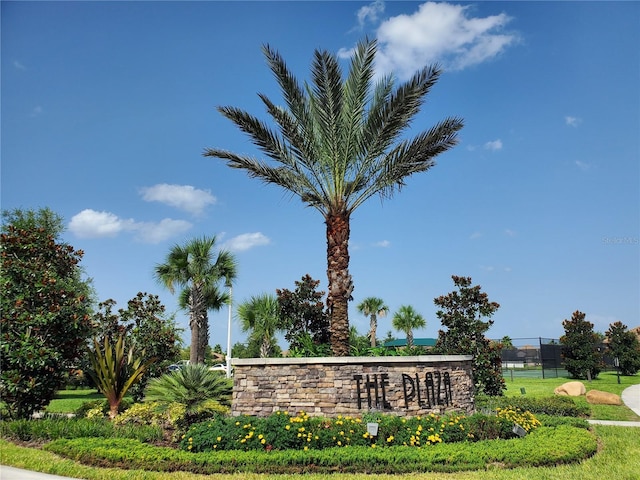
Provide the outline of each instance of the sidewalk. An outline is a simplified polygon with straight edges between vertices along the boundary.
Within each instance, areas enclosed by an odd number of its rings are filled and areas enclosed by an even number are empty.
[[[15,468],[14,467],[0,466],[0,480],[74,480],[64,477]],[[624,404],[640,416],[640,383],[627,388],[622,392],[621,397]],[[640,427],[640,421],[636,422],[604,421],[606,420],[589,420],[589,424],[609,425],[633,427]]]
[[[640,383],[629,387],[624,390],[621,395],[622,402],[630,409],[640,416]],[[640,427],[640,421],[634,422],[607,421],[605,420],[589,420],[589,424],[608,425],[623,426],[636,427]]]

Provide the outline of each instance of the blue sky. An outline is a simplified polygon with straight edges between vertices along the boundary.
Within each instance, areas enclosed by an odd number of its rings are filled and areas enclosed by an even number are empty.
[[[71,2],[2,2],[1,200],[3,209],[49,207],[64,217],[67,227],[63,239],[86,253],[82,264],[100,299],[114,298],[121,307],[140,290],[158,295],[181,326],[187,327],[187,315],[177,310],[175,297],[155,283],[153,270],[173,245],[203,235],[217,235],[219,246],[234,251],[240,267],[233,294],[236,302],[289,287],[307,273],[327,287],[325,234],[322,216],[276,187],[264,185],[202,153],[207,146],[258,154],[246,137],[216,111],[216,105],[234,105],[266,119],[257,92],[279,101],[279,92],[261,53],[265,42],[277,49],[300,79],[307,80],[313,50],[320,47],[347,58],[349,50],[366,35],[379,39],[379,71],[392,72],[400,81],[428,63],[439,62],[445,70],[413,125],[415,135],[448,115],[465,118],[459,145],[439,157],[433,170],[411,178],[404,189],[389,201],[372,198],[352,216],[350,250],[355,290],[349,319],[364,335],[369,323],[354,307],[367,296],[383,297],[393,314],[401,305],[411,305],[427,319],[427,327],[414,333],[418,337],[435,337],[440,326],[432,299],[453,290],[451,275],[471,276],[500,307],[488,336],[496,338],[560,337],[564,320],[580,309],[601,333],[618,319],[630,327],[640,325],[640,7],[639,2]],[[226,310],[210,315],[212,344],[226,345]],[[391,315],[379,320],[379,337],[391,329]],[[233,343],[245,338],[234,323]]]

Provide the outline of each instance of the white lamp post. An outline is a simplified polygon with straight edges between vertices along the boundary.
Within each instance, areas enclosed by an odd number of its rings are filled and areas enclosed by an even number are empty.
[[[231,330],[232,308],[232,287],[229,283],[229,294],[228,317],[228,328],[227,341],[226,364],[226,377],[229,378],[231,377]]]

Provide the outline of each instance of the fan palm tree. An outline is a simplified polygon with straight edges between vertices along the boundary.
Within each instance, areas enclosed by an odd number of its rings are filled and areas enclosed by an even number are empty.
[[[230,301],[230,296],[219,287],[220,282],[224,279],[224,285],[228,287],[235,278],[237,269],[236,260],[229,251],[220,250],[214,260],[215,236],[193,239],[184,246],[178,245],[174,246],[169,253],[165,262],[156,266],[155,271],[156,278],[173,294],[176,287],[182,287],[179,299],[179,306],[189,312],[189,323],[191,334],[190,363],[204,363],[206,348],[209,342],[208,310],[218,310]]]
[[[207,148],[203,155],[225,160],[230,167],[246,170],[249,176],[281,187],[322,213],[326,227],[328,291],[327,300],[331,320],[330,329],[332,350],[335,356],[349,355],[348,302],[352,297],[353,284],[349,269],[350,218],[353,211],[375,194],[388,199],[403,187],[407,178],[416,173],[426,171],[434,165],[434,158],[454,146],[463,123],[460,118],[447,118],[412,139],[406,138],[406,131],[442,71],[436,66],[428,66],[415,73],[411,79],[396,88],[392,75],[383,76],[374,84],[374,61],[377,48],[376,40],[366,40],[358,44],[352,57],[348,74],[344,81],[337,56],[316,49],[311,69],[312,83],[302,86],[289,70],[282,57],[267,44],[262,49],[282,92],[287,107],[278,106],[263,94],[258,94],[277,127],[276,131],[256,117],[238,108],[228,106],[218,107],[219,111],[249,136],[254,144],[275,163],[221,149]]]
[[[389,309],[382,299],[375,297],[367,297],[357,306],[357,310],[364,315],[370,317],[370,330],[368,334],[370,339],[371,347],[376,347],[377,316],[383,317],[388,313]]]
[[[192,419],[196,418],[198,413],[207,409],[212,410],[224,411],[231,405],[233,381],[227,378],[219,372],[209,370],[204,364],[190,364],[177,371],[150,379],[145,392],[145,402],[157,402],[165,408],[174,403],[179,403],[185,406],[185,415],[188,424]]]
[[[416,329],[426,327],[426,320],[411,306],[407,305],[402,305],[394,315],[392,320],[392,324],[395,329],[406,333],[406,342],[409,349],[413,347],[413,330]]]
[[[266,294],[252,297],[249,301],[244,302],[238,306],[237,315],[240,319],[243,332],[250,332],[249,338],[249,342],[258,342],[260,345],[260,357],[265,358],[270,356],[273,350],[275,340],[274,336],[280,329],[279,306],[277,296]]]

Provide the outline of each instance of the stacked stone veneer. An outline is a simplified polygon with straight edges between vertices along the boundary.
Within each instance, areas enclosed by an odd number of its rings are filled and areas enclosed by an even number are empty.
[[[460,411],[471,414],[474,410],[474,387],[472,377],[472,355],[429,355],[408,357],[331,357],[307,358],[233,359],[234,375],[232,413],[260,416],[267,416],[278,410],[294,413],[304,411],[311,415],[333,416],[338,415],[360,415],[370,410],[407,415],[419,415],[432,412]]]

